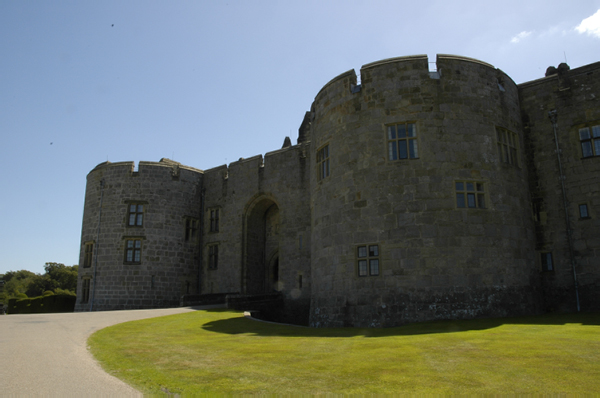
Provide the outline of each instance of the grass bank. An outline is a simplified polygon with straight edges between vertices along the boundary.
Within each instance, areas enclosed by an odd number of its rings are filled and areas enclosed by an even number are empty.
[[[187,395],[211,393],[232,394],[298,394],[437,393],[513,393],[600,393],[600,314],[547,315],[536,317],[423,323],[388,329],[315,329],[271,324],[245,319],[240,313],[223,310],[209,310],[119,324],[102,330],[89,337],[90,350],[107,371],[145,393],[169,392]]]

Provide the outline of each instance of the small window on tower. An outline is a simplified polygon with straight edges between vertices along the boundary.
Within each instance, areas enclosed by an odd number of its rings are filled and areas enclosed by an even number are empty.
[[[320,181],[329,176],[330,174],[329,146],[326,145],[317,151],[317,160],[316,158],[317,166],[317,180]]]
[[[92,266],[93,258],[94,247],[94,243],[92,242],[87,242],[89,243],[85,243],[84,257],[83,268],[88,268]]]
[[[582,157],[586,158],[587,157],[600,156],[600,125],[594,125],[579,129],[579,134],[580,142],[582,150]]]
[[[588,208],[587,204],[580,204],[579,207],[579,211],[580,217],[581,219],[585,219],[590,218],[589,211],[588,213]]]
[[[198,220],[193,218],[186,218],[185,221],[185,241],[192,241],[192,242],[196,240],[198,228]]]
[[[139,227],[143,226],[143,222],[144,204],[134,203],[129,204],[128,221],[128,226],[132,226]]]
[[[554,269],[553,259],[551,251],[546,253],[541,253],[541,255],[542,271],[546,272],[553,271]]]
[[[216,270],[218,267],[219,247],[218,243],[213,245],[208,246],[208,268],[211,270]]]
[[[91,279],[89,278],[85,278],[83,279],[82,280],[82,294],[81,303],[87,303],[89,302],[90,292]]]
[[[210,224],[209,231],[212,232],[218,232],[219,230],[220,209],[218,208],[214,208],[216,209],[211,209],[209,210],[210,214]]]
[[[371,245],[363,245],[357,246],[357,269],[359,277],[372,276],[377,276],[380,274],[379,251],[378,245],[375,244]]]
[[[141,264],[141,255],[142,243],[141,239],[129,239],[125,241],[125,264]]]
[[[456,202],[458,208],[479,208],[483,209],[486,208],[484,183],[475,181],[459,181],[455,182]]]
[[[499,156],[501,162],[513,165],[519,167],[519,136],[511,131],[499,127],[496,128],[497,136],[497,144]]]
[[[387,126],[388,158],[391,161],[409,159],[415,159],[419,157],[418,148],[416,124],[414,123],[401,123]]]

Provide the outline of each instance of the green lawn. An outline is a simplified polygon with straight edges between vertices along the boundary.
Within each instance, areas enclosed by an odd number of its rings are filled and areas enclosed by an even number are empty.
[[[245,319],[242,314],[226,310],[208,310],[126,323],[103,329],[89,338],[90,350],[108,372],[146,393],[170,392],[188,395],[208,393],[235,394],[308,394],[427,393],[477,394],[486,393],[600,393],[600,314],[567,314],[522,318],[435,322],[384,329],[315,329],[271,324]]]

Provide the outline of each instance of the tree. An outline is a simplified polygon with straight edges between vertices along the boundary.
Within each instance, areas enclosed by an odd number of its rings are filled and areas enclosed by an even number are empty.
[[[5,290],[6,297],[15,297],[19,294],[25,294],[29,285],[36,274],[32,272],[25,270],[21,270],[17,271],[9,271],[4,274]]]
[[[28,270],[9,271],[4,274],[5,287],[4,292],[6,299],[10,297],[16,297],[20,295],[26,295],[29,297],[35,297],[40,296],[47,291],[51,291],[57,294],[62,294],[66,292],[70,294],[75,294],[77,285],[77,281],[78,265],[66,266],[61,263],[49,262],[44,265],[45,271],[44,275],[36,274]]]
[[[61,289],[75,291],[77,287],[78,265],[70,266],[66,266],[60,263],[49,262],[45,264],[45,269],[46,273],[54,286],[50,289],[46,290],[53,290],[59,288]]]

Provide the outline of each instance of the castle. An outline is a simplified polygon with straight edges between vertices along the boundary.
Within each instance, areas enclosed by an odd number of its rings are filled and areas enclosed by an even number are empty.
[[[248,298],[278,291],[285,313],[315,327],[385,327],[426,320],[508,316],[600,308],[600,62],[570,70],[566,64],[549,68],[543,78],[517,85],[502,71],[478,60],[452,55],[437,55],[437,71],[430,71],[426,55],[381,60],[361,67],[359,85],[354,69],[337,76],[321,89],[301,124],[296,146],[287,138],[280,150],[202,171],[163,158],[160,162],[134,162],[101,163],[88,174],[84,209],[76,311],[177,306],[184,295],[243,295]]]

